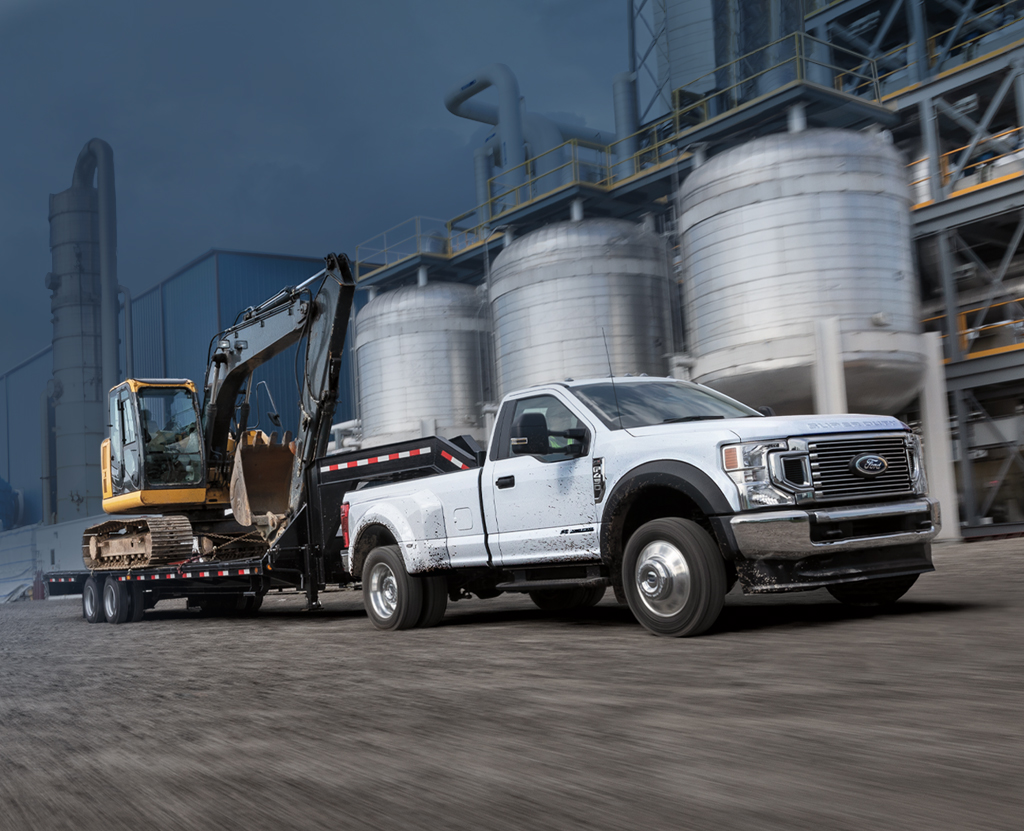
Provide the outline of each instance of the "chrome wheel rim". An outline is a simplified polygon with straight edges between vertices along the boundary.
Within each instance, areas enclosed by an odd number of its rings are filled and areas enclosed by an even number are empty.
[[[369,579],[371,606],[376,616],[382,619],[388,619],[395,613],[398,603],[398,587],[396,578],[391,568],[386,563],[377,563],[371,571]]]
[[[111,584],[104,586],[103,597],[104,610],[108,619],[113,620],[116,612],[114,593],[117,589]]]
[[[687,562],[681,551],[669,542],[659,540],[645,546],[638,557],[635,573],[635,583],[639,598],[648,611],[659,617],[670,617],[676,615],[685,607],[691,593],[691,577]]]

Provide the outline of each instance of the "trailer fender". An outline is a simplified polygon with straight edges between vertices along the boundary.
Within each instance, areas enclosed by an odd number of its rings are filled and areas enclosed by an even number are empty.
[[[442,504],[435,494],[428,490],[422,490],[409,495],[389,498],[385,501],[371,504],[360,517],[352,536],[352,552],[358,549],[360,537],[367,528],[377,525],[386,527],[394,538],[402,554],[407,571],[411,574],[442,570],[450,567]]]

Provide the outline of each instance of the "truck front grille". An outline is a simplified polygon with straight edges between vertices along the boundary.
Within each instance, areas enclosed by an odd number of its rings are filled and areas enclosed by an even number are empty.
[[[902,495],[912,493],[910,461],[904,435],[865,435],[824,440],[808,440],[808,449],[810,454],[811,472],[816,501],[858,499]],[[867,478],[854,472],[853,461],[863,454],[872,454],[882,457],[887,465],[884,472],[872,478]]]

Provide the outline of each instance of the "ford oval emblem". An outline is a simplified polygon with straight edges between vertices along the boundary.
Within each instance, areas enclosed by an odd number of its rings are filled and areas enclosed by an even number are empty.
[[[851,470],[856,474],[865,478],[874,478],[882,474],[887,470],[888,466],[886,459],[879,455],[875,454],[860,454],[853,459],[850,464]]]

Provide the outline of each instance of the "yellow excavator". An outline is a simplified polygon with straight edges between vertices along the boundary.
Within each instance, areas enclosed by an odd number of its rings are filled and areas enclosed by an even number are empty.
[[[305,474],[314,459],[325,454],[336,403],[343,345],[355,289],[348,258],[331,254],[324,269],[297,286],[284,289],[255,308],[246,309],[237,323],[219,334],[212,343],[201,405],[194,382],[186,379],[127,379],[109,392],[110,437],[101,444],[103,511],[129,517],[108,520],[86,529],[83,539],[83,561],[90,570],[130,569],[196,560],[213,561],[261,555],[278,539],[303,507]],[[299,388],[299,425],[295,437],[248,428],[255,369],[297,342],[296,377]],[[270,422],[279,427],[281,418],[272,412]]]

